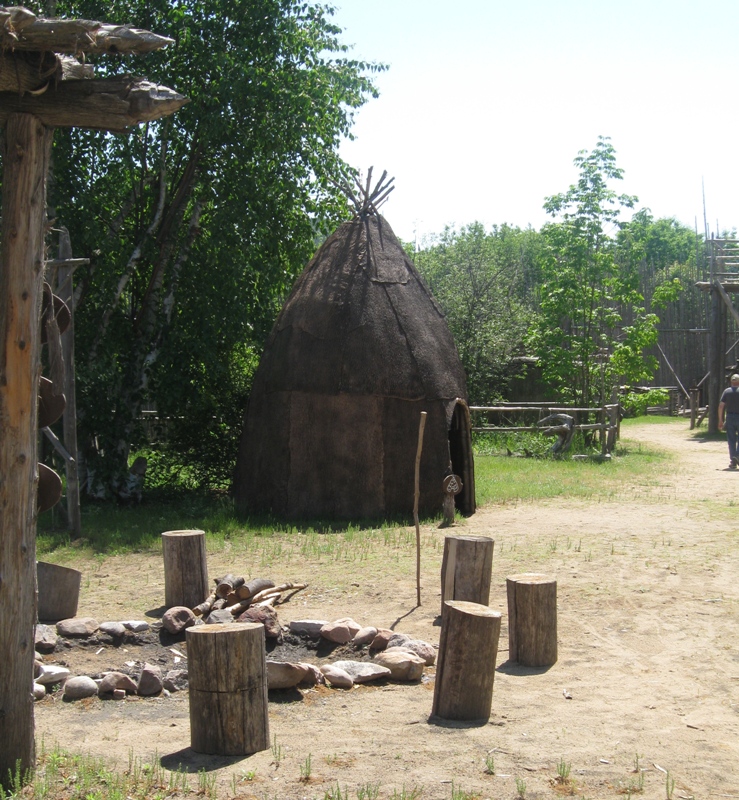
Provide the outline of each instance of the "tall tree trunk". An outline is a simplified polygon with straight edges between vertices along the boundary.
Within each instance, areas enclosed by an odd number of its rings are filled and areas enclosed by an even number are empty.
[[[37,447],[37,397],[40,366],[40,318],[43,282],[46,180],[51,134],[35,117],[27,114],[10,115],[5,129],[4,170],[2,193],[2,258],[0,264],[0,503],[0,648],[3,660],[3,678],[0,687],[0,782],[8,789],[18,763],[23,774],[34,766],[33,668],[36,603],[35,542],[36,527]]]

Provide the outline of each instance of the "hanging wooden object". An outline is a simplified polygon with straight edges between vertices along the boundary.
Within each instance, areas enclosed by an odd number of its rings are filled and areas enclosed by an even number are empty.
[[[82,573],[76,569],[39,561],[36,566],[37,570],[38,598],[38,618],[40,622],[53,622],[74,617],[77,612]]]

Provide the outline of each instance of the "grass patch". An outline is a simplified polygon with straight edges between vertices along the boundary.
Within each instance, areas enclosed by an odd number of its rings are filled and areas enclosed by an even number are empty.
[[[147,498],[141,505],[124,507],[109,503],[86,503],[82,509],[83,539],[71,543],[68,531],[60,527],[60,520],[49,511],[39,517],[37,547],[39,559],[51,554],[56,564],[76,563],[83,551],[92,556],[117,555],[135,552],[157,552],[161,550],[161,533],[168,530],[203,529],[208,535],[209,547],[216,550],[237,544],[240,549],[255,555],[261,564],[280,559],[283,547],[292,552],[297,548],[301,557],[340,561],[362,561],[369,557],[371,548],[379,542],[390,549],[409,546],[411,519],[383,522],[340,523],[322,520],[289,523],[270,517],[257,517],[244,520],[237,517],[230,499],[222,496],[207,496],[182,490],[175,498],[157,501]],[[642,419],[623,421],[621,439],[611,462],[544,457],[517,457],[475,454],[477,505],[546,500],[554,498],[590,498],[613,499],[633,487],[653,484],[664,469],[669,457],[628,438],[631,427],[646,424]],[[648,424],[685,424],[669,418],[650,417]],[[435,526],[439,518],[429,518],[421,521]]]

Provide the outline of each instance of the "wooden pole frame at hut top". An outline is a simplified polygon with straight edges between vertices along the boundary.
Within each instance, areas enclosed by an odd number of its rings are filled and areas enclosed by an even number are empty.
[[[47,169],[54,126],[75,126],[122,132],[139,123],[170,115],[188,101],[184,96],[140,78],[93,79],[91,68],[73,57],[81,53],[143,54],[170,44],[173,40],[134,28],[80,20],[44,20],[22,7],[0,7],[0,126],[4,131],[2,198],[0,237],[0,472],[0,651],[4,660],[0,685],[0,785],[9,790],[16,774],[25,775],[34,767],[33,671],[36,612],[36,560],[38,397],[41,342],[41,314],[45,259]]]

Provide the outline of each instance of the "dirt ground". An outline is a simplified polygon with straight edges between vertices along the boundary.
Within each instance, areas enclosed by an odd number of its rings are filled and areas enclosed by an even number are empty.
[[[416,788],[424,800],[452,798],[453,787],[480,798],[554,798],[566,793],[591,799],[635,795],[647,798],[739,798],[739,472],[729,472],[725,443],[693,438],[685,421],[631,426],[628,440],[671,453],[664,472],[655,482],[591,499],[512,504],[484,508],[453,531],[492,536],[495,541],[491,605],[504,612],[491,716],[487,725],[430,722],[434,669],[421,684],[356,687],[349,691],[322,689],[284,695],[270,692],[270,735],[277,746],[246,758],[211,758],[190,751],[187,692],[161,698],[67,703],[50,696],[35,706],[38,737],[72,752],[86,752],[127,766],[130,754],[147,761],[157,757],[167,769],[215,770],[222,797],[267,798],[320,798],[337,785],[352,799],[370,784],[380,784],[379,798],[409,797]],[[282,624],[301,618],[334,619],[351,614],[359,623],[387,627],[439,644],[439,568],[446,531],[428,526],[423,532],[423,604],[416,609],[414,530],[366,534],[337,535],[264,541],[260,550],[240,551],[238,540],[208,551],[210,576],[235,570],[234,560],[247,562],[242,573],[310,583],[309,588],[278,609]],[[85,574],[78,614],[104,620],[156,618],[163,599],[162,560],[158,553],[96,558],[80,566]],[[505,576],[522,571],[543,572],[557,576],[559,660],[547,670],[524,669],[508,661]],[[133,646],[98,650],[79,648],[61,655],[76,673],[115,668],[142,657]],[[557,764],[571,765],[569,785],[557,784]],[[311,781],[301,782],[300,768],[311,755]],[[486,757],[494,762],[494,775],[485,773]]]

